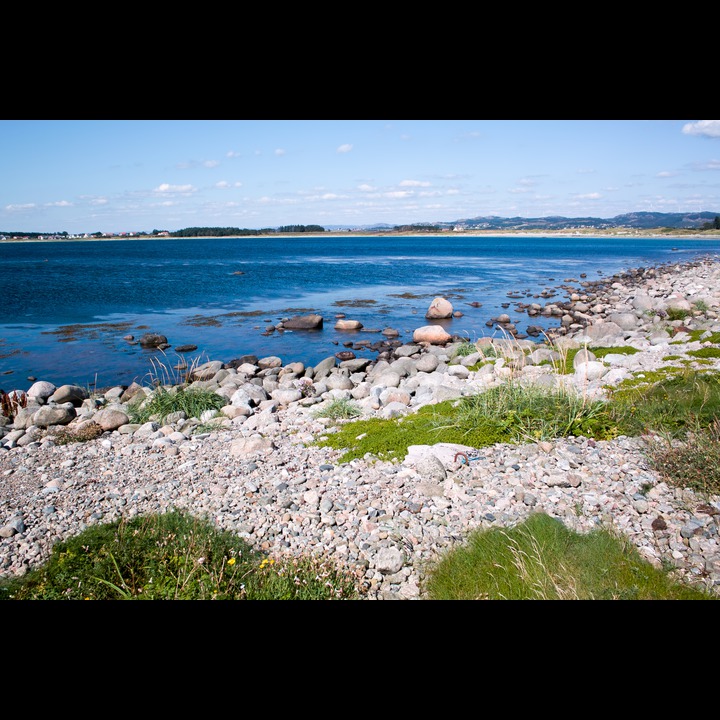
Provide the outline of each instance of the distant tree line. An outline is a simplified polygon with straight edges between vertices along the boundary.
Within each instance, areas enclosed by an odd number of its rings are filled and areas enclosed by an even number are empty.
[[[190,227],[170,233],[171,237],[218,237],[239,236],[258,235],[258,230],[243,229],[232,227]]]
[[[317,225],[289,225],[287,226],[280,226],[277,230],[277,232],[288,233],[320,233],[325,232],[324,227]]]
[[[183,229],[169,233],[171,237],[226,237],[249,236],[263,235],[281,233],[316,233],[325,232],[324,227],[317,225],[289,225],[276,228],[253,229],[230,227],[192,227]],[[156,230],[153,234],[157,234]]]
[[[700,229],[703,230],[720,229],[720,216],[716,216],[712,222],[707,222],[702,225]]]
[[[434,233],[441,232],[443,228],[438,225],[430,225],[424,224],[416,225],[405,225],[395,226],[393,230],[400,232],[421,232]]]
[[[34,239],[50,237],[66,238],[68,235],[67,231],[50,233],[29,232],[13,231],[15,232],[5,231],[0,231],[0,236],[11,237],[19,237],[31,239]]]

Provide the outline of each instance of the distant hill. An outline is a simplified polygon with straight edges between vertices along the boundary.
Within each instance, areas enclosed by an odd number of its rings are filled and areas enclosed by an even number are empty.
[[[699,229],[704,223],[711,222],[718,216],[720,212],[673,213],[649,212],[636,212],[619,215],[611,218],[583,217],[572,218],[561,216],[555,216],[535,218],[487,216],[460,219],[453,221],[440,221],[433,223],[414,223],[418,226],[431,224],[441,227],[462,227],[469,230],[567,230],[584,228],[603,229],[622,227],[632,229],[655,229],[660,228],[683,229]],[[326,230],[350,230],[379,231],[390,230],[397,226],[387,224],[359,226],[326,226]]]
[[[609,230],[619,228],[642,230],[699,230],[720,216],[720,212],[703,211],[691,213],[638,212],[619,215],[611,218],[550,216],[537,218],[486,216],[430,223],[394,224],[383,223],[363,226],[343,225],[293,225],[276,228],[253,229],[192,227],[172,232],[163,231],[123,233],[127,237],[164,234],[172,237],[266,235],[281,232],[307,232],[311,233],[326,232],[387,232],[415,228],[421,231],[462,229],[468,231],[523,231],[536,230],[540,231],[571,230]],[[41,239],[45,238],[70,239],[81,237],[111,237],[110,233],[94,233],[90,235],[68,235],[66,231],[56,233],[20,232],[0,232],[0,240],[13,239]]]
[[[548,229],[556,230],[585,228],[606,229],[616,227],[624,227],[634,229],[651,229],[658,228],[689,229],[698,228],[708,222],[712,222],[719,213],[707,212],[681,213],[637,212],[619,215],[611,218],[582,217],[572,218],[557,216],[538,218],[503,218],[492,216],[458,220],[453,224],[475,229]]]

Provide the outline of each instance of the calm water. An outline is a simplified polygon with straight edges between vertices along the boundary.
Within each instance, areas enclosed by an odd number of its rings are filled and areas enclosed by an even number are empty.
[[[485,322],[506,311],[521,333],[530,324],[556,327],[557,321],[532,318],[514,308],[519,300],[506,297],[509,292],[522,293],[522,302],[547,302],[531,295],[555,288],[571,277],[578,285],[584,272],[591,281],[636,267],[689,260],[699,255],[720,253],[720,240],[666,239],[451,236],[437,237],[363,237],[243,238],[93,241],[38,243],[0,243],[3,285],[0,313],[0,387],[6,391],[29,386],[28,376],[50,381],[102,387],[146,379],[156,360],[169,369],[181,360],[174,347],[195,344],[198,350],[182,354],[187,361],[231,360],[245,354],[280,356],[284,363],[299,360],[312,365],[344,348],[343,342],[384,339],[378,331],[390,326],[400,331],[400,340],[410,342],[415,328],[429,323],[423,318],[434,296],[445,296],[464,316],[441,322],[449,332],[473,339],[498,333]],[[324,317],[323,330],[262,334],[283,317],[313,312]],[[163,333],[172,347],[163,354],[127,343],[125,335],[141,336],[145,332]],[[362,322],[365,329],[350,333],[333,330],[338,313]],[[375,357],[375,353],[355,350],[357,356]],[[563,290],[550,300],[566,300]]]

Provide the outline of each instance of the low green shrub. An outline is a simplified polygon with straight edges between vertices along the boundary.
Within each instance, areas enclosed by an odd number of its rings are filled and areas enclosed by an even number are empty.
[[[58,429],[50,436],[56,445],[64,445],[79,442],[86,442],[97,438],[103,435],[104,431],[100,425],[91,421],[85,423],[77,429],[72,426],[64,426]]]
[[[668,434],[653,434],[647,438],[646,454],[650,464],[663,478],[671,486],[691,489],[704,497],[720,494],[720,420],[716,419],[704,426],[696,422],[689,428],[681,439]]]
[[[78,536],[55,544],[48,562],[23,577],[0,581],[0,600],[269,600],[284,599],[313,600],[354,599],[360,596],[356,576],[325,558],[276,559],[254,550],[241,538],[229,532],[219,530],[209,521],[176,510],[165,514],[144,516],[90,527]]]
[[[492,528],[471,533],[462,547],[454,548],[429,568],[422,589],[429,600],[647,600],[651,599],[702,600],[718,600],[704,587],[694,587],[673,580],[668,571],[654,567],[641,557],[631,542],[602,527],[584,535],[571,531],[561,521],[539,511],[511,529]]]

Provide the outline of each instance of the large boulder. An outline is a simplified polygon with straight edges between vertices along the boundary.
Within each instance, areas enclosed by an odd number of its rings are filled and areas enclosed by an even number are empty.
[[[116,430],[120,427],[130,422],[128,415],[120,409],[114,408],[104,408],[95,413],[92,420],[101,427],[103,431],[111,431]]]
[[[339,319],[336,321],[335,328],[337,330],[358,330],[363,328],[362,322],[355,320]]]
[[[426,319],[444,319],[452,317],[453,313],[453,306],[449,301],[441,297],[435,297],[430,305],[426,314]]]
[[[71,404],[60,406],[42,406],[33,416],[33,424],[41,428],[46,428],[52,425],[68,425],[76,416],[76,412],[74,408]]]
[[[169,346],[166,336],[158,333],[144,333],[138,341],[141,347],[158,348],[164,348]]]
[[[300,315],[292,317],[282,322],[282,327],[286,329],[318,329],[323,327],[323,316],[316,314],[310,314],[308,315],[300,316]]]
[[[53,394],[49,397],[49,401],[56,404],[61,404],[69,402],[78,407],[83,401],[89,397],[89,391],[80,386],[71,384],[66,384],[57,388]]]
[[[220,361],[209,361],[196,367],[191,373],[191,380],[207,380],[212,379],[222,368],[224,364]]]
[[[638,317],[633,313],[625,312],[623,313],[612,313],[607,316],[607,321],[614,323],[624,330],[633,330],[637,328],[638,322]]]
[[[452,336],[448,333],[439,325],[430,325],[417,328],[413,334],[413,342],[424,342],[432,344],[444,345],[452,339]]]
[[[29,389],[27,392],[28,397],[44,401],[51,397],[56,390],[57,389],[55,385],[47,381],[36,381]]]

